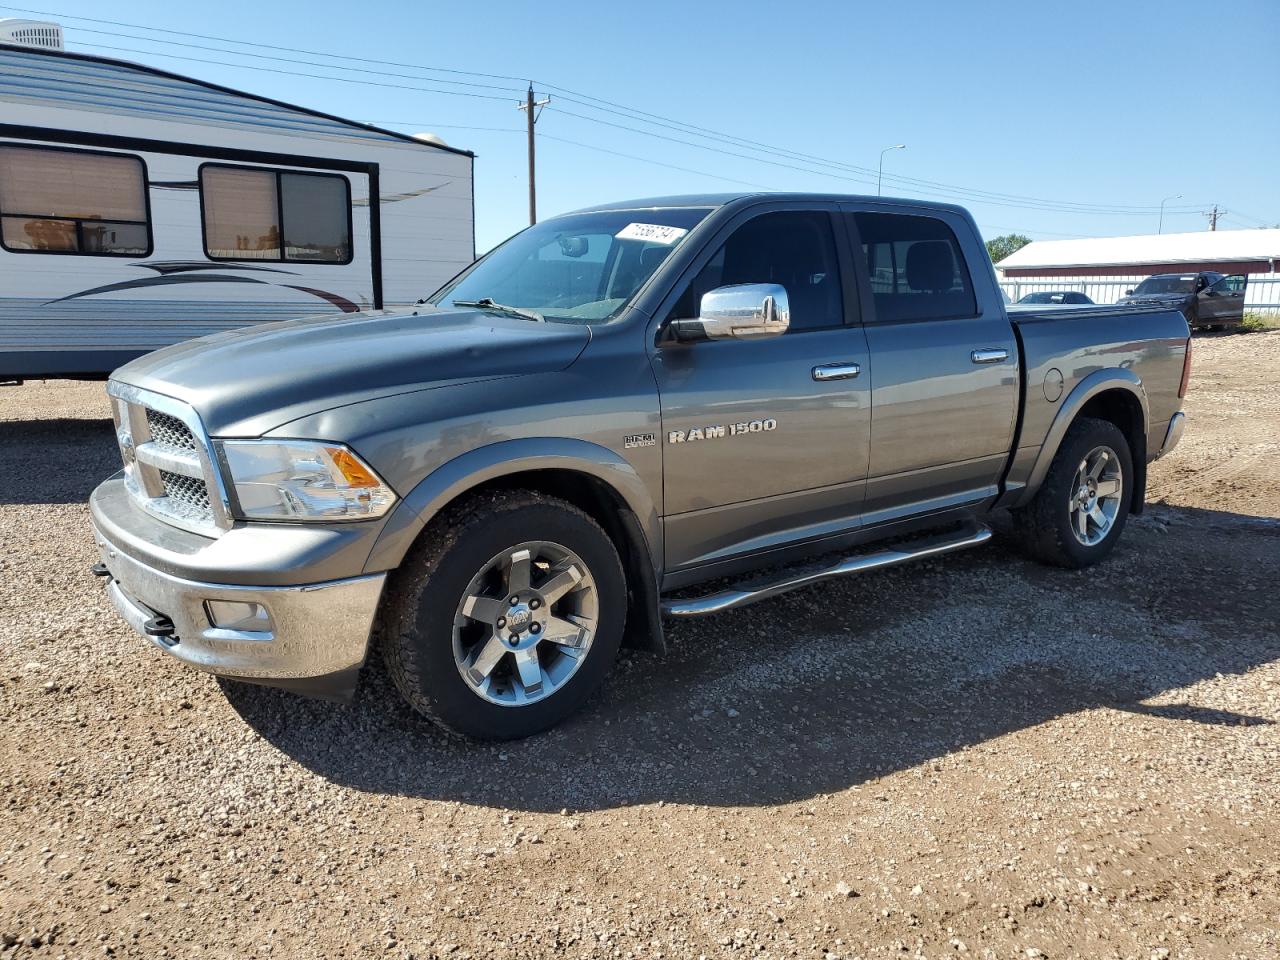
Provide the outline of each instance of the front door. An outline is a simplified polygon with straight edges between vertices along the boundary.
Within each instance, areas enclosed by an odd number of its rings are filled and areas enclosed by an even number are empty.
[[[958,216],[948,223],[949,214],[923,216],[907,208],[902,213],[850,211],[848,224],[867,266],[875,314],[864,321],[874,374],[871,455],[863,522],[868,525],[979,502],[995,495],[1011,447],[1018,405],[1019,353],[1011,324],[1000,304],[980,302],[969,265],[985,255],[975,241],[966,251],[956,237],[972,238],[973,230]]]
[[[787,290],[792,319],[788,333],[769,339],[662,343],[653,354],[662,408],[664,461],[664,521],[667,569],[675,570],[852,529],[858,524],[868,460],[870,379],[863,330],[846,315],[833,209],[817,208],[767,211],[736,223],[725,240],[705,260],[671,312],[671,318],[695,317],[703,294],[718,287],[744,283],[779,283]]]
[[[1200,296],[1200,307],[1202,322],[1217,326],[1221,325],[1234,326],[1242,322],[1243,318],[1246,283],[1247,279],[1245,275],[1231,275],[1220,279],[1208,287]]]

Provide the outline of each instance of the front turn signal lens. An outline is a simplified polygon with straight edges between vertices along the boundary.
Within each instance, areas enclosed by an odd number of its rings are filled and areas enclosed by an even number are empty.
[[[377,475],[345,447],[326,447],[336,468],[353,488],[376,488],[382,485]]]

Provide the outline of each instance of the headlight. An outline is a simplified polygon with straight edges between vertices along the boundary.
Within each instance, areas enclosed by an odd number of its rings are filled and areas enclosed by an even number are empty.
[[[238,504],[239,518],[249,520],[357,520],[381,516],[395,503],[396,495],[354,452],[339,444],[305,441],[226,440],[218,442]]]

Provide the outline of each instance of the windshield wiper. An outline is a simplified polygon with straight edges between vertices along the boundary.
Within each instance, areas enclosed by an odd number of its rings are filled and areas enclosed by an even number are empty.
[[[541,314],[534,311],[499,303],[488,297],[477,300],[452,300],[453,306],[470,307],[492,310],[534,321],[543,322],[545,318]]]

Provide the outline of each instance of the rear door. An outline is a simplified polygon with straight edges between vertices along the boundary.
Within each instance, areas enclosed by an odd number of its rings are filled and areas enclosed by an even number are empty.
[[[868,461],[870,401],[867,348],[853,298],[846,303],[841,263],[849,257],[834,203],[759,207],[738,216],[706,249],[674,292],[664,319],[696,317],[702,294],[718,287],[743,283],[780,283],[788,292],[792,325],[784,335],[762,340],[713,340],[690,343],[658,342],[652,357],[661,399],[664,476],[664,529],[668,570],[694,566],[846,531],[858,525]]]
[[[863,313],[873,372],[871,452],[863,521],[867,525],[982,501],[996,494],[1012,441],[1019,398],[1019,352],[1010,322],[982,274],[983,286],[975,290],[974,268],[990,273],[973,229],[963,217],[949,212],[879,203],[873,210],[847,206],[845,217],[854,250],[865,266],[869,304]]]

